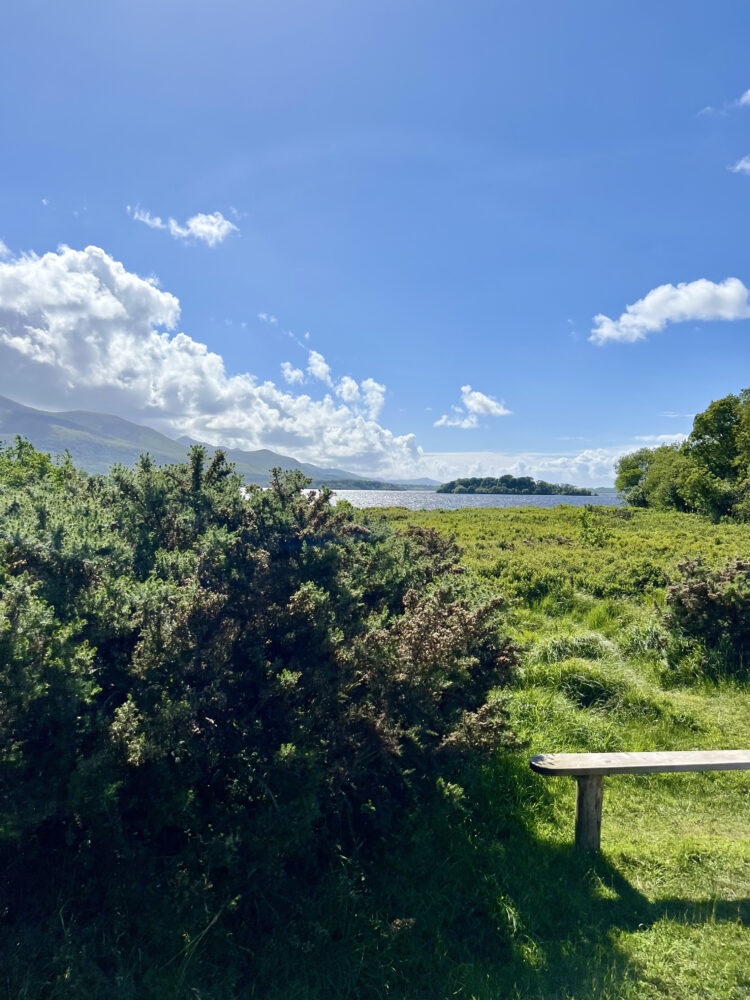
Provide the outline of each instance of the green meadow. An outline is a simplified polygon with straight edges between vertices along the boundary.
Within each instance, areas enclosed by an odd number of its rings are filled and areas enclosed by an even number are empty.
[[[745,748],[750,746],[750,692],[743,680],[704,675],[697,651],[671,650],[663,627],[665,586],[684,557],[700,555],[717,567],[750,551],[750,527],[733,524],[713,525],[692,515],[600,508],[589,513],[565,506],[550,509],[488,509],[410,512],[392,508],[375,513],[397,524],[433,527],[456,537],[463,549],[468,586],[507,595],[506,627],[522,652],[520,673],[506,699],[519,748],[444,792],[445,806],[432,817],[413,817],[411,834],[383,858],[371,894],[380,900],[382,926],[379,944],[363,933],[359,971],[350,970],[349,995],[583,1000],[633,998],[745,1000],[750,994],[750,780],[748,772],[609,777],[605,782],[601,856],[587,860],[572,851],[575,785],[570,778],[542,778],[528,769],[528,756],[538,752]],[[356,905],[343,937],[356,934]],[[330,987],[346,995],[348,985],[330,980]],[[318,982],[314,995],[325,996],[326,986]]]

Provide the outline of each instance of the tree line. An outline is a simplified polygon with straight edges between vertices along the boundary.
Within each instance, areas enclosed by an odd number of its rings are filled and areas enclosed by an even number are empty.
[[[542,495],[560,495],[589,496],[593,495],[593,491],[568,484],[555,484],[525,476],[515,477],[509,474],[498,477],[470,478],[460,478],[444,484],[437,488],[437,493],[465,494],[470,493],[483,494]]]
[[[691,433],[684,442],[653,448],[642,448],[621,458],[617,464],[616,485],[631,506],[702,514],[716,521],[724,517],[743,522],[750,520],[750,389],[744,389],[738,394],[731,394],[713,402],[702,412],[695,416]]]

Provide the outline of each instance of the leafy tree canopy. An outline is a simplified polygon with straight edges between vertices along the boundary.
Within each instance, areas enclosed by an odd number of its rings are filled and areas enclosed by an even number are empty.
[[[665,510],[670,509],[701,514],[716,520],[726,516],[743,521],[750,520],[750,390],[746,389],[737,395],[729,395],[711,403],[707,409],[695,417],[691,434],[682,444],[649,449],[644,448],[624,456],[618,463],[616,485],[631,505]]]

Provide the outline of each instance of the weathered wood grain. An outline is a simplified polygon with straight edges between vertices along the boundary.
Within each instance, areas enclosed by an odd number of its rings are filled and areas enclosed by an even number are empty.
[[[587,851],[599,851],[600,844],[603,792],[604,779],[602,775],[584,775],[577,778],[577,791],[575,825],[575,845],[578,850]]]
[[[739,770],[750,769],[750,750],[716,750],[710,751],[633,752],[609,753],[568,753],[535,755],[530,761],[531,769],[548,776],[571,776],[660,773],[712,770]]]

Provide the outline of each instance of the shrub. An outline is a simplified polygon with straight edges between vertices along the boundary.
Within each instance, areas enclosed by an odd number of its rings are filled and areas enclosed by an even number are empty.
[[[611,534],[602,518],[597,516],[596,508],[592,505],[586,505],[584,509],[580,511],[578,516],[580,540],[585,544],[600,547],[606,546],[611,539]]]
[[[434,788],[436,772],[467,751],[489,753],[509,739],[501,702],[487,699],[489,690],[506,681],[516,661],[515,649],[498,631],[498,600],[474,607],[456,594],[459,549],[436,531],[416,528],[397,534],[384,523],[365,523],[349,505],[331,506],[329,492],[308,496],[302,475],[275,473],[270,490],[245,490],[219,451],[209,463],[200,447],[192,450],[189,463],[158,469],[145,457],[133,471],[118,467],[106,478],[85,478],[67,466],[59,475],[26,447],[2,454],[0,489],[0,838],[4,866],[22,908],[31,883],[53,896],[64,876],[74,911],[116,898],[115,910],[135,921],[147,884],[164,900],[198,899],[199,912],[216,912],[229,905],[256,926],[271,918],[299,876],[306,884],[342,853],[367,852],[405,806]]]
[[[701,557],[682,562],[678,567],[680,578],[668,587],[666,602],[668,609],[665,622],[675,635],[697,641],[708,653],[708,662],[732,672],[745,671],[750,663],[750,561],[737,559],[720,569],[710,569]]]

